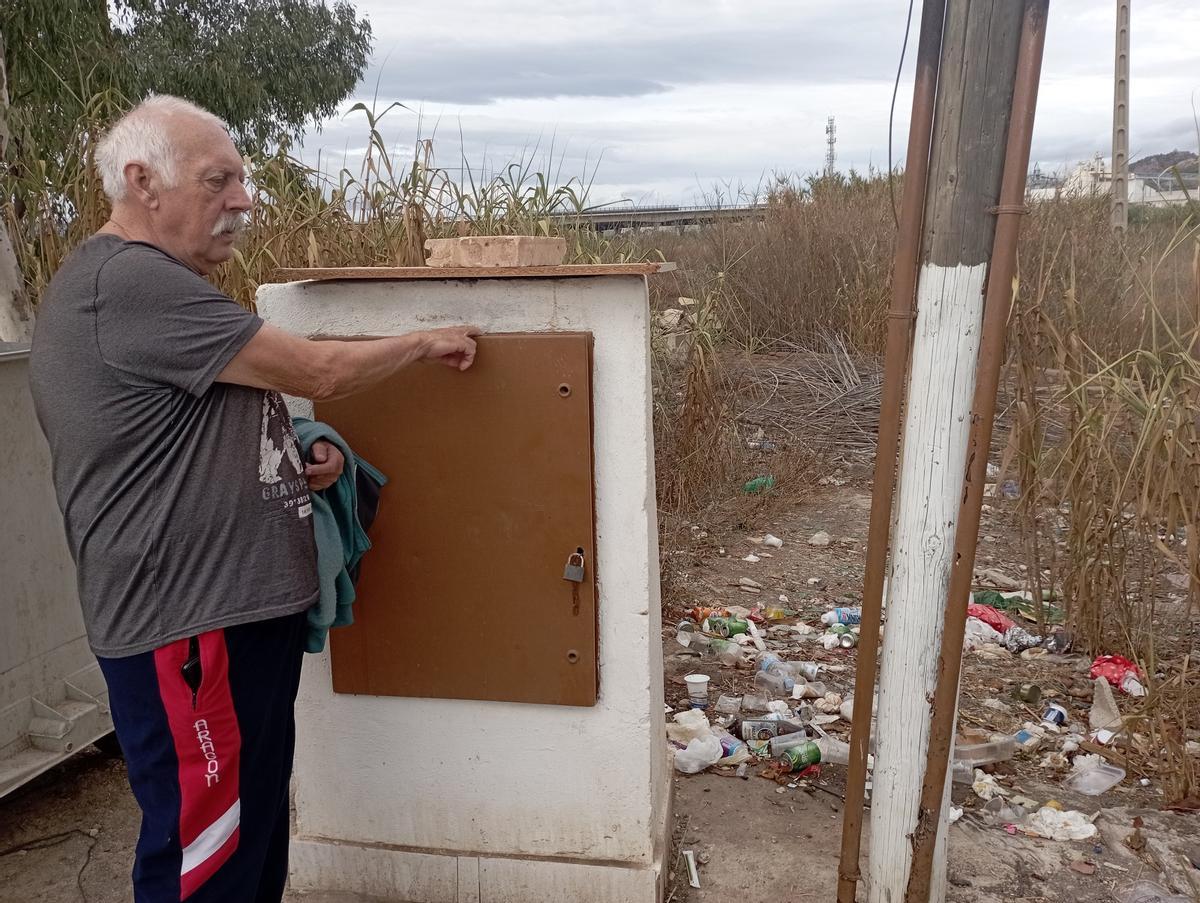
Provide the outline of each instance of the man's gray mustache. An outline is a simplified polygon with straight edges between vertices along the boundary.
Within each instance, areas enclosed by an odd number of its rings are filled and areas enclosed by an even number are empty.
[[[214,227],[211,233],[214,237],[226,232],[233,232],[236,234],[243,232],[246,226],[246,221],[245,217],[239,214],[225,214],[220,217]]]

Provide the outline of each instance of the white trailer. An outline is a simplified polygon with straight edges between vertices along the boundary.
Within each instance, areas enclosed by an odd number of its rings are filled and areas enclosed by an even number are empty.
[[[0,571],[0,797],[113,731],[107,700],[107,689],[98,665],[87,644],[77,594],[74,565],[70,557],[52,485],[49,452],[35,416],[28,385],[28,347],[0,344]]]

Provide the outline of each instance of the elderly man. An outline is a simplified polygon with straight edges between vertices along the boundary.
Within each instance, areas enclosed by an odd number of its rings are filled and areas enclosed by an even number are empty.
[[[228,259],[251,203],[240,156],[220,119],[176,97],[149,98],[114,125],[96,147],[96,160],[113,212],[108,222],[64,261],[41,303],[31,359],[31,380],[37,411],[52,452],[55,487],[75,562],[86,629],[109,686],[111,710],[143,820],[132,874],[137,903],[280,901],[287,873],[288,791],[294,740],[293,704],[299,679],[305,611],[318,597],[309,494],[334,482],[343,462],[332,446],[318,446],[305,464],[279,392],[321,399],[352,394],[417,361],[436,361],[465,371],[474,359],[476,330],[462,327],[359,342],[309,341],[270,327],[201,278]]]

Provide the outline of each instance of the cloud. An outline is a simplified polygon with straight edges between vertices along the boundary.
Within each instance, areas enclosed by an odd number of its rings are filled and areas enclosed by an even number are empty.
[[[687,203],[716,185],[753,186],[775,171],[809,173],[823,166],[826,116],[837,116],[839,169],[886,168],[888,110],[908,5],[896,0],[583,0],[550,7],[541,0],[449,0],[436,7],[403,0],[355,0],[371,19],[376,36],[376,56],[354,99],[408,102],[420,115],[394,109],[380,126],[386,141],[407,155],[418,137],[433,137],[438,164],[456,169],[464,159],[473,172],[495,171],[510,161],[529,158],[552,175],[593,179],[593,201],[629,197]],[[1052,3],[1032,159],[1056,170],[1110,149],[1114,12],[1109,5]],[[1135,11],[1132,53],[1131,144],[1138,154],[1196,145],[1190,98],[1200,101],[1200,50],[1191,37],[1200,31],[1200,7],[1191,0],[1142,0]],[[346,150],[365,150],[368,132],[361,116],[327,122],[324,133],[307,136],[306,155],[323,147],[326,160],[341,163]],[[903,163],[917,21],[896,107],[893,163]]]
[[[854,28],[832,28],[839,5],[830,2],[808,3],[751,2],[723,10],[721,4],[684,4],[672,1],[653,4],[617,3],[609,16],[592,16],[592,4],[580,4],[575,27],[540,27],[540,17],[532,14],[528,27],[510,27],[522,17],[520,1],[501,16],[493,4],[454,3],[466,26],[455,33],[379,33],[375,58],[364,80],[364,87],[383,96],[468,105],[484,104],[510,98],[637,97],[666,92],[674,86],[723,83],[781,83],[816,86],[830,80],[859,81],[883,78],[893,69],[898,52],[896,29],[904,22],[895,5],[876,0],[860,3],[862,18]]]

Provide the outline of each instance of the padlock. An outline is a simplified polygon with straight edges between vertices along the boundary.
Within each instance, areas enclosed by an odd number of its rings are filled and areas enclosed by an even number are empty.
[[[564,572],[564,580],[576,583],[582,583],[584,579],[584,557],[582,553],[579,552],[570,554]]]

